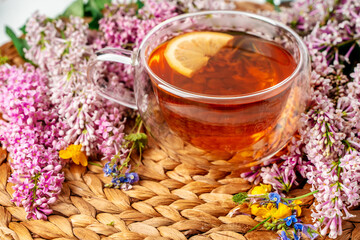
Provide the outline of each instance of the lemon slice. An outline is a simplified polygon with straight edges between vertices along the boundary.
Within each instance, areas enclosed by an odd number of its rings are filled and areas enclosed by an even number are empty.
[[[165,58],[171,68],[181,74],[185,76],[190,78],[195,72],[205,66],[210,58],[216,54],[223,47],[231,40],[233,39],[233,36],[229,34],[216,32],[190,32],[176,37],[169,41],[164,53]]]

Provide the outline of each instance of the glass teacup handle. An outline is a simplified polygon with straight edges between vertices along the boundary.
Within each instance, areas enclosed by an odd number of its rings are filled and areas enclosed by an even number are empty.
[[[127,107],[137,110],[136,100],[134,92],[129,89],[123,87],[120,89],[115,86],[110,86],[109,81],[105,81],[101,78],[101,74],[96,71],[97,69],[96,64],[100,62],[104,62],[106,61],[111,62],[115,62],[135,66],[135,53],[129,50],[113,48],[105,48],[96,52],[96,59],[90,62],[88,66],[87,72],[87,76],[88,82],[92,83],[95,87],[98,94],[103,97]]]

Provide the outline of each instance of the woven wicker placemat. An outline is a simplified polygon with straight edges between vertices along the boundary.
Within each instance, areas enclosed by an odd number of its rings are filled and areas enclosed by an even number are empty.
[[[149,239],[234,240],[272,240],[279,239],[275,232],[265,230],[261,228],[249,233],[245,233],[259,222],[246,215],[241,215],[234,217],[227,217],[228,212],[236,206],[231,199],[233,194],[251,189],[252,185],[245,180],[226,172],[213,170],[209,171],[201,169],[172,160],[165,152],[150,142],[138,171],[141,181],[130,190],[126,191],[109,188],[103,188],[104,184],[109,183],[111,178],[105,177],[101,167],[91,165],[87,168],[72,164],[65,168],[65,175],[66,179],[59,200],[52,207],[54,213],[48,217],[48,221],[38,220],[27,220],[25,210],[21,207],[17,207],[11,202],[12,184],[6,182],[10,174],[10,168],[7,161],[7,153],[4,149],[0,151],[0,240],[17,239],[23,240],[34,239],[55,239],[59,240],[72,239],[92,240],[105,239],[121,239],[132,240]],[[360,239],[360,210],[352,211],[357,217],[343,223],[343,235],[337,239],[346,240],[351,239],[356,240]],[[307,223],[311,223],[310,210],[314,198],[310,196],[303,200],[304,204],[301,220]],[[303,188],[290,191],[289,196],[297,196],[309,192],[309,185]]]
[[[17,207],[10,201],[13,190],[11,184],[6,182],[10,172],[9,164],[5,161],[7,155],[6,151],[1,150],[0,181],[0,239],[82,239],[86,240],[99,239],[124,239],[128,240],[153,239],[190,239],[194,240],[217,239],[246,239],[250,240],[261,239],[278,239],[278,235],[270,231],[259,230],[246,234],[246,232],[258,223],[249,216],[243,215],[230,218],[225,215],[237,205],[231,200],[233,194],[243,191],[247,191],[252,187],[246,180],[215,170],[208,171],[174,161],[163,151],[150,143],[149,147],[144,153],[142,164],[138,170],[141,181],[130,190],[126,191],[108,188],[103,188],[103,185],[110,182],[110,178],[104,176],[102,168],[91,165],[87,168],[72,164],[65,170],[65,182],[59,200],[51,207],[54,211],[47,221],[39,220],[27,220],[23,207]],[[306,204],[311,204],[312,196],[306,200]],[[300,189],[297,193],[309,191]]]
[[[93,240],[103,239],[148,240],[174,239],[179,240],[187,239],[196,240],[274,240],[279,238],[275,232],[267,231],[260,227],[254,232],[246,233],[259,222],[246,215],[241,215],[231,218],[226,216],[236,205],[231,199],[233,194],[251,189],[252,185],[245,180],[240,178],[238,174],[214,170],[207,171],[172,159],[150,139],[138,172],[141,180],[133,189],[126,191],[108,188],[104,188],[104,184],[109,183],[111,179],[104,176],[102,168],[92,165],[87,168],[72,164],[65,168],[65,182],[59,199],[52,207],[54,213],[48,217],[48,221],[38,220],[27,220],[25,210],[21,207],[17,207],[11,202],[12,186],[7,180],[10,174],[7,151],[0,148],[0,240],[54,239],[61,240],[70,239]],[[360,210],[351,210],[356,217],[343,222],[343,234],[337,239],[346,240],[360,240]],[[10,64],[20,65],[24,63],[10,42],[0,47],[1,55],[8,56]],[[304,204],[301,219],[304,223],[311,223],[310,211],[314,197],[310,196],[303,200]],[[309,192],[309,186],[305,185],[302,189],[293,190],[288,194],[291,198]]]

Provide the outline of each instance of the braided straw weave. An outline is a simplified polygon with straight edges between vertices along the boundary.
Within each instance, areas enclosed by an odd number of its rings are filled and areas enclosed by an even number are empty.
[[[213,170],[208,171],[176,161],[171,158],[150,139],[148,147],[144,154],[142,162],[138,170],[141,181],[129,191],[102,187],[110,182],[110,178],[104,176],[102,168],[90,164],[87,168],[76,165],[71,165],[64,170],[66,179],[59,199],[52,207],[54,213],[48,217],[48,221],[38,220],[27,220],[25,210],[21,207],[17,207],[11,202],[12,184],[7,182],[10,172],[7,151],[0,148],[0,240],[56,239],[107,240],[119,239],[130,240],[153,240],[169,239],[182,240],[186,239],[197,240],[274,240],[279,238],[275,232],[265,230],[261,227],[252,232],[246,233],[259,222],[247,215],[240,215],[231,218],[225,215],[237,205],[231,200],[233,194],[251,189],[252,185],[240,178],[238,174]],[[343,235],[337,239],[346,240],[351,239],[360,240],[360,210],[354,210],[350,212],[358,217],[343,222]],[[18,56],[14,47],[10,42],[0,47],[1,55],[8,56],[10,64],[17,65],[23,64],[23,60]],[[303,200],[302,222],[311,223],[310,211],[313,197],[309,196]],[[288,195],[292,198],[309,192],[310,186],[305,185],[303,189],[292,190]]]

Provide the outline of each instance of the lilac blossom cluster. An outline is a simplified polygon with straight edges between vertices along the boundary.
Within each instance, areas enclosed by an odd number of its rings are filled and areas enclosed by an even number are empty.
[[[235,6],[233,2],[202,0],[178,1],[174,0],[170,1],[144,0],[144,5],[141,9],[137,9],[131,6],[120,4],[114,4],[107,7],[105,12],[105,16],[99,22],[99,29],[102,33],[102,37],[95,39],[94,43],[95,49],[100,49],[106,47],[123,48],[121,49],[137,50],[146,34],[154,27],[165,20],[184,12],[192,12],[202,10],[234,9]],[[107,73],[107,80],[109,85],[118,85],[120,81],[126,88],[132,89],[134,80],[134,71],[133,66],[114,63],[106,63]]]
[[[122,143],[124,135],[125,119],[126,112],[124,107],[112,103],[98,96],[93,86],[87,83],[86,73],[88,64],[94,52],[89,38],[94,38],[93,34],[90,34],[88,26],[83,19],[76,17],[72,17],[66,22],[60,19],[56,20],[51,20],[42,15],[35,13],[28,21],[26,25],[27,34],[26,39],[30,47],[26,52],[26,57],[38,65],[40,69],[47,73],[49,81],[49,89],[50,99],[61,119],[63,120],[67,127],[64,133],[64,139],[67,144],[71,144],[82,145],[82,149],[88,155],[92,155],[101,154],[105,159],[109,160],[122,149]]]
[[[303,35],[311,56],[313,69],[311,78],[312,92],[311,104],[309,109],[300,120],[302,124],[299,130],[299,137],[293,139],[289,146],[289,154],[272,160],[278,162],[270,166],[255,169],[242,175],[252,181],[262,181],[271,184],[279,191],[289,191],[292,186],[297,184],[297,178],[301,176],[307,179],[308,183],[312,184],[312,191],[319,190],[315,195],[316,200],[312,215],[314,221],[324,235],[328,233],[332,239],[342,234],[342,221],[354,216],[349,213],[349,209],[359,204],[360,174],[360,132],[360,66],[359,59],[355,57],[360,49],[360,2],[355,0],[341,1],[305,1],[301,0],[294,3],[294,8],[283,13],[282,17],[288,17],[284,21],[293,26],[299,33]]]
[[[89,156],[98,154],[108,161],[114,160],[119,167],[127,163],[129,151],[124,140],[125,135],[124,130],[127,116],[132,113],[127,109],[102,98],[96,94],[95,87],[87,82],[87,68],[94,55],[94,51],[104,47],[121,47],[131,49],[136,49],[145,35],[155,26],[166,19],[177,15],[175,6],[169,4],[165,1],[161,2],[149,0],[144,2],[145,6],[137,10],[132,6],[126,6],[122,4],[114,4],[107,7],[105,17],[99,21],[100,27],[98,32],[90,31],[83,19],[76,17],[71,17],[67,20],[46,18],[46,16],[35,13],[28,21],[26,25],[26,40],[30,47],[25,53],[26,58],[37,64],[40,69],[47,73],[50,99],[61,120],[65,123],[64,138],[66,145],[73,144],[82,146],[82,150]],[[128,68],[123,65],[107,64],[100,71],[100,76],[105,78],[112,84],[116,85],[117,89],[121,88],[132,89],[134,75],[132,68]],[[136,181],[126,182],[131,184]]]
[[[106,8],[105,15],[99,22],[99,29],[102,33],[102,37],[96,39],[94,44],[97,49],[108,47],[120,48],[132,50],[137,50],[143,39],[150,30],[161,22],[178,14],[176,6],[166,1],[146,0],[148,1],[144,1],[144,5],[141,9],[137,9],[131,6],[116,4],[111,5]],[[128,65],[112,63],[106,63],[108,83],[111,84],[122,82],[126,88],[132,89],[134,80],[134,70],[132,66]]]
[[[154,27],[163,21],[174,16],[178,15],[176,6],[165,1],[146,0],[142,8],[138,9],[130,6],[118,4],[114,4],[107,7],[105,15],[99,22],[99,29],[103,34],[103,38],[98,40],[99,47],[118,47],[136,50],[148,32]]]
[[[35,68],[29,64],[25,64],[24,68],[19,68],[7,66],[0,66],[0,109],[3,120],[0,120],[0,140],[3,147],[7,149],[11,158],[10,162],[13,172],[8,181],[14,184],[14,192],[12,201],[18,206],[22,205],[27,213],[27,218],[44,219],[53,211],[48,206],[56,201],[58,195],[61,191],[64,176],[62,172],[63,162],[58,158],[57,150],[61,149],[64,145],[63,137],[64,133],[62,129],[66,129],[66,125],[60,120],[57,113],[53,110],[53,106],[50,102],[48,94],[49,90],[47,86],[48,80],[45,74],[40,70]]]
[[[330,0],[321,1],[317,0],[297,0],[292,3],[292,8],[286,7],[280,7],[280,12],[271,11],[269,12],[262,12],[261,14],[277,20],[290,25],[295,28],[300,35],[308,35],[318,23],[324,25],[329,18],[331,14],[331,10],[335,6],[336,1]]]

